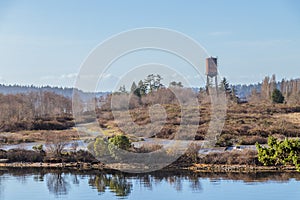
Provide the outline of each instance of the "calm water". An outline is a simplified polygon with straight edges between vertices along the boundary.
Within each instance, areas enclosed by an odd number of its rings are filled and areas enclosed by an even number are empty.
[[[299,199],[300,195],[300,173],[256,173],[246,174],[230,173],[226,174],[222,173],[201,173],[197,174],[189,172],[168,172],[162,171],[149,174],[126,174],[112,171],[108,172],[92,171],[70,171],[35,169],[0,169],[0,200],[16,200],[66,199],[74,200],[95,199],[105,199],[103,200],[115,199],[152,200],[157,199],[161,200],[166,199],[204,200],[215,199],[245,200],[249,199],[254,200],[260,199],[265,200]]]

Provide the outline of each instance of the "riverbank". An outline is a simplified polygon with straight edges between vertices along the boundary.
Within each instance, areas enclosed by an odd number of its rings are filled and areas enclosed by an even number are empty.
[[[211,164],[194,164],[189,167],[177,167],[173,165],[167,167],[161,170],[186,170],[197,173],[200,172],[243,172],[241,173],[250,172],[296,172],[296,168],[292,166],[268,166],[246,165],[233,165]],[[95,164],[79,162],[77,163],[35,163],[17,162],[15,163],[0,163],[0,167],[5,168],[54,168],[59,169],[94,170],[110,170],[114,167],[111,165],[106,165],[102,163],[97,163]]]
[[[270,172],[274,171],[281,172],[296,172],[296,168],[293,166],[267,166],[247,165],[223,165],[217,164],[219,165],[211,164],[195,164],[187,169],[196,172]]]
[[[79,162],[75,163],[76,162],[68,163],[47,163],[39,162],[41,163],[35,162],[37,163],[18,162],[13,162],[15,163],[0,163],[0,167],[15,168],[63,168],[78,169],[82,169],[86,170],[91,169],[101,169],[99,170],[107,169],[104,164],[100,163],[95,164]]]

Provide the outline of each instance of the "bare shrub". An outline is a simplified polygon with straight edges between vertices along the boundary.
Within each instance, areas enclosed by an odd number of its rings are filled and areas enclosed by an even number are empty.
[[[242,145],[254,145],[257,141],[260,144],[266,144],[268,139],[264,137],[258,136],[245,136],[241,138],[240,137],[239,143]]]
[[[137,108],[141,106],[141,101],[139,97],[135,95],[131,95],[130,97],[129,104],[129,108],[132,109]]]
[[[195,143],[191,143],[188,147],[187,151],[185,153],[187,157],[191,158],[193,162],[196,162],[198,159],[199,149],[200,151],[201,146]]]
[[[20,149],[12,149],[7,151],[7,155],[6,157],[9,161],[10,162],[42,162],[45,156],[45,154],[42,150],[42,152],[38,152],[30,150]]]
[[[73,141],[75,142],[72,142],[71,146],[71,150],[74,152],[76,152],[78,147],[79,147],[79,143],[77,141]]]
[[[67,143],[70,138],[70,136],[63,134],[50,133],[45,136],[46,145],[46,149],[48,153],[53,154],[51,155],[59,157],[61,156],[63,151],[67,145]]]
[[[148,153],[156,151],[161,149],[163,146],[158,144],[143,144],[141,147],[137,148],[135,148],[135,151],[138,153]]]
[[[257,151],[253,150],[245,150],[241,151],[237,151],[218,153],[210,153],[205,156],[201,158],[200,157],[199,163],[208,164],[216,164],[241,165],[255,165],[259,164],[257,156]]]

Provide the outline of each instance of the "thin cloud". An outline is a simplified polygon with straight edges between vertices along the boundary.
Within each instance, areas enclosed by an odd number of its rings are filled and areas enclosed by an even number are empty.
[[[212,36],[223,36],[230,35],[233,33],[230,31],[217,31],[213,32],[208,33]]]
[[[68,74],[65,74],[60,76],[61,79],[65,79],[65,78],[69,79],[76,78],[77,77],[77,73],[72,73]]]
[[[249,41],[245,40],[239,41],[235,41],[227,42],[227,44],[242,46],[257,47],[264,47],[268,46],[269,47],[274,46],[278,46],[287,44],[293,42],[290,40],[284,39],[282,40],[279,39],[275,40],[253,40]]]
[[[75,79],[77,77],[77,73],[68,73],[70,74],[55,75],[50,75],[41,77],[42,80],[55,80],[70,79]]]

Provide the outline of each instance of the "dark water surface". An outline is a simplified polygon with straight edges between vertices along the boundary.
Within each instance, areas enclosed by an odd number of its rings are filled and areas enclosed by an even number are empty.
[[[46,169],[36,169],[0,168],[0,200],[28,200],[55,199],[86,200],[99,199],[107,200],[112,199],[153,200],[157,199],[161,200],[168,199],[175,200],[179,199],[194,200],[226,199],[233,200],[255,200],[260,199],[265,200],[300,199],[300,173],[195,173],[184,171],[162,171],[146,174],[129,174],[113,171],[86,171]]]

